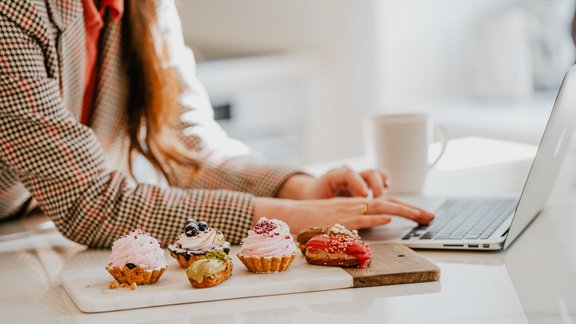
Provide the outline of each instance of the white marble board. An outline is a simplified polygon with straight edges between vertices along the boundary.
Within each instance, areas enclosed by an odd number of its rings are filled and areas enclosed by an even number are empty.
[[[139,286],[133,291],[127,288],[110,289],[108,284],[114,281],[104,267],[75,269],[63,272],[62,278],[64,287],[78,308],[84,312],[100,312],[176,304],[260,296],[284,294],[336,289],[353,287],[353,278],[345,271],[337,267],[324,267],[308,265],[302,256],[297,256],[290,269],[286,272],[271,274],[256,274],[248,272],[242,263],[231,253],[234,263],[234,269],[231,278],[219,285],[211,288],[199,289],[191,287],[184,270],[173,260],[169,258],[169,267],[158,282],[152,285],[145,285]]]

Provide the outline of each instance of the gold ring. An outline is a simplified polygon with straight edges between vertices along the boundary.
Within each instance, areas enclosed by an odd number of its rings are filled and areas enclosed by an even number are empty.
[[[360,206],[361,212],[362,215],[367,215],[368,213],[369,206],[369,202],[365,202]]]

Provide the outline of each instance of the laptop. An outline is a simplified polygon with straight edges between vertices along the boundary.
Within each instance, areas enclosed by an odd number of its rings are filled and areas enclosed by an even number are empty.
[[[507,248],[537,216],[546,202],[554,184],[574,131],[576,119],[576,64],[566,74],[557,96],[521,194],[520,197],[458,198],[435,199],[421,205],[434,211],[436,219],[427,226],[417,226],[407,220],[399,226],[392,224],[371,229],[362,234],[362,238],[373,241],[382,241],[404,244],[413,248],[428,249],[502,250]]]

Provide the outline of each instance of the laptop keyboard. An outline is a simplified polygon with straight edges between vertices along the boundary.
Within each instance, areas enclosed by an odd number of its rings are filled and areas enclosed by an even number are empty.
[[[416,238],[423,240],[439,239],[443,240],[458,239],[488,239],[494,232],[508,217],[515,209],[517,205],[517,199],[489,198],[491,199],[457,199],[447,200],[438,208],[434,211],[436,218],[433,222],[426,226],[419,226],[415,228],[402,239],[405,240]]]

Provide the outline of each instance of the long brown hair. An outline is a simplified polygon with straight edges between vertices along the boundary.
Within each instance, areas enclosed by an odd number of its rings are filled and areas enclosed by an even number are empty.
[[[131,152],[136,151],[142,154],[157,168],[165,175],[169,183],[173,185],[178,181],[177,166],[185,166],[198,170],[200,164],[193,154],[179,141],[175,129],[178,122],[179,108],[178,100],[179,84],[172,69],[163,66],[163,62],[166,57],[165,45],[159,46],[157,27],[156,0],[125,0],[124,30],[128,46],[125,52],[129,71],[130,95],[127,113]],[[158,48],[162,48],[162,53],[158,53]],[[130,154],[130,164],[132,164],[132,154]]]

